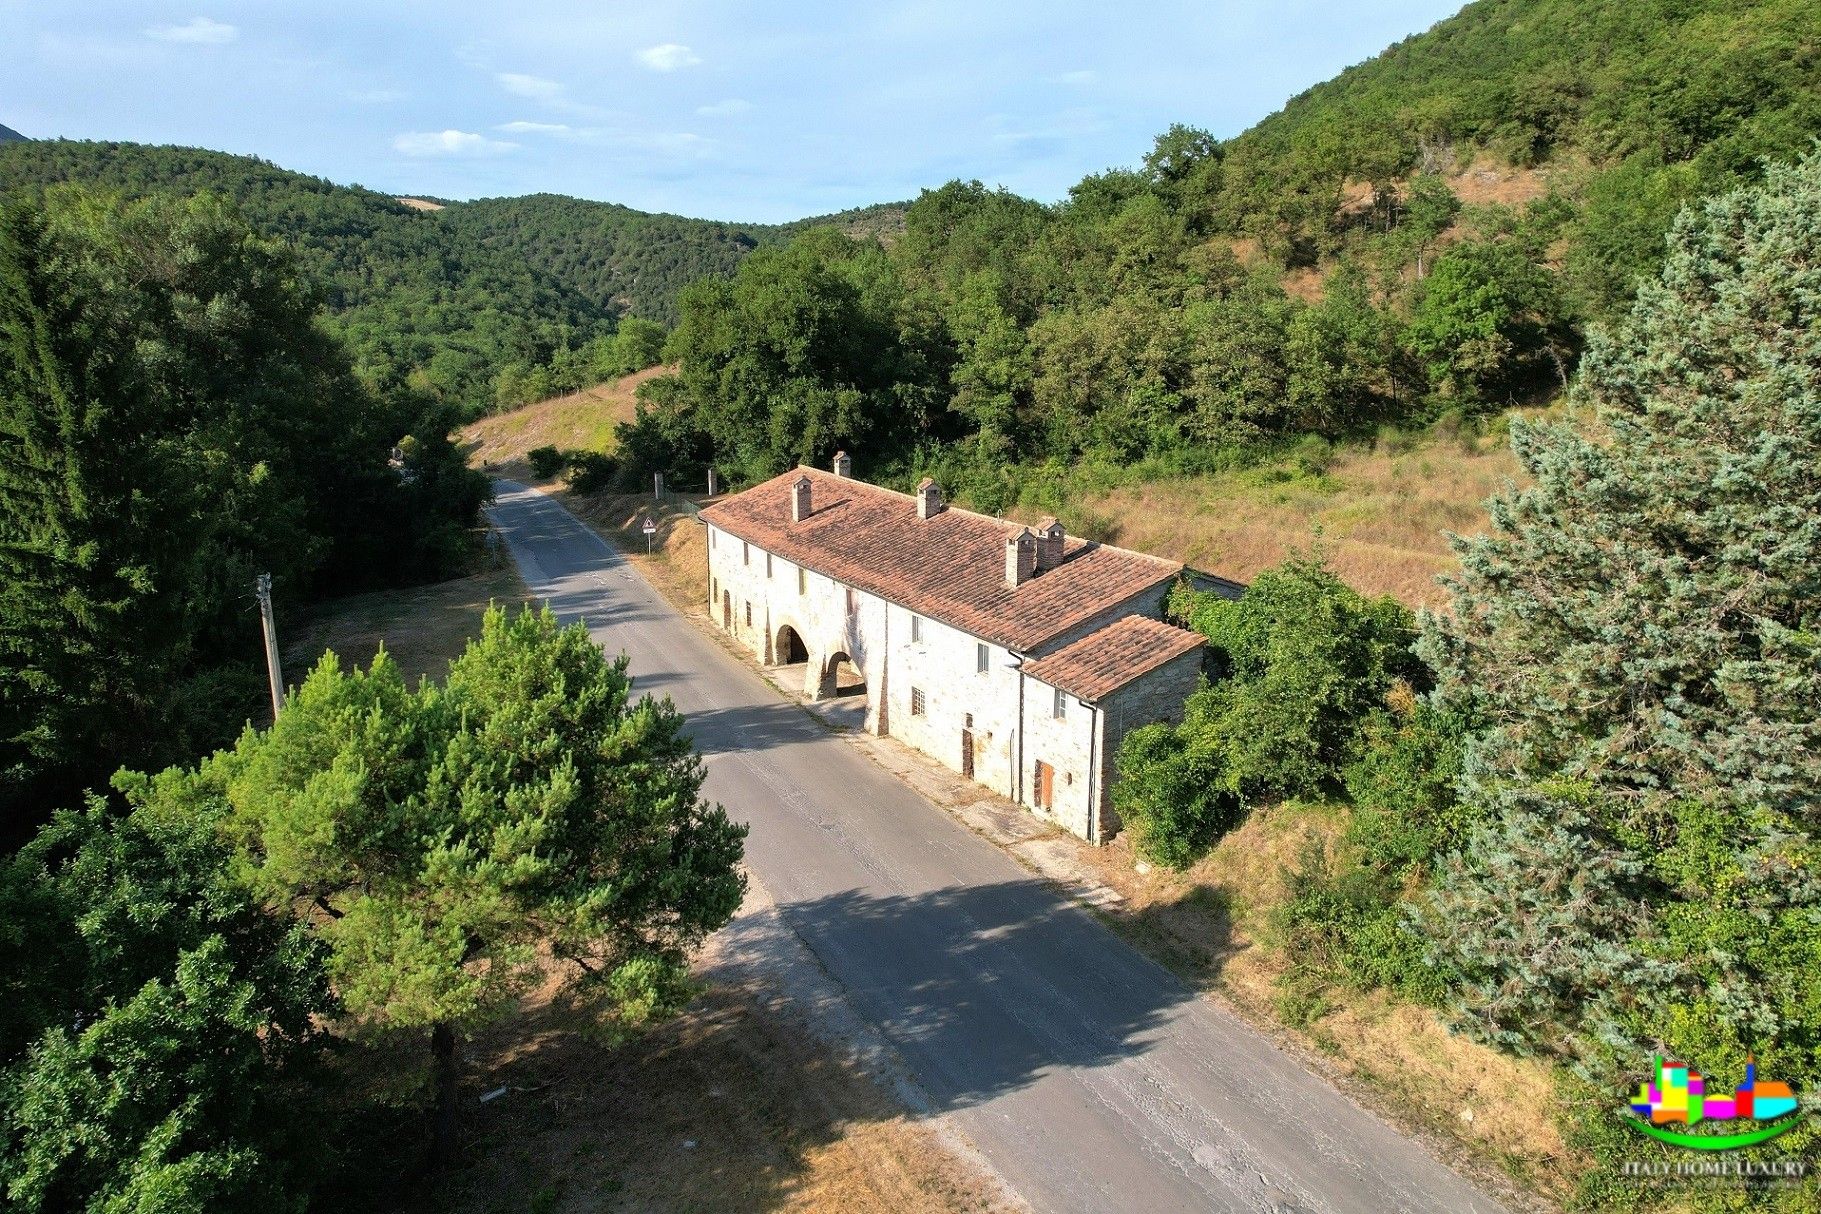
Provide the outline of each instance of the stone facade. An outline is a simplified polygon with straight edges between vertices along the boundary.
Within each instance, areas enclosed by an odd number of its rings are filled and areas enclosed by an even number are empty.
[[[742,538],[707,514],[710,605],[713,620],[769,667],[802,666],[802,692],[813,701],[838,695],[854,677],[840,677],[848,666],[864,680],[866,730],[893,736],[1089,840],[1103,843],[1119,830],[1108,794],[1113,755],[1127,731],[1154,720],[1177,720],[1201,670],[1199,646],[1155,664],[1093,702],[1026,674],[1022,666],[1038,654],[1055,652],[1131,615],[1159,619],[1171,574],[1048,637],[1035,653],[1017,652],[960,627],[836,579]],[[794,502],[783,508],[801,518]]]

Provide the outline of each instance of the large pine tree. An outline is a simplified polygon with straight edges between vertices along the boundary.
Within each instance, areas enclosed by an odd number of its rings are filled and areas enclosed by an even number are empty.
[[[1644,284],[1626,322],[1593,341],[1579,376],[1575,423],[1514,426],[1514,446],[1534,485],[1492,501],[1493,534],[1460,543],[1453,614],[1429,620],[1422,651],[1441,676],[1441,693],[1490,724],[1469,755],[1469,789],[1486,822],[1444,868],[1423,919],[1437,958],[1455,973],[1466,1021],[1505,1044],[1563,1052],[1586,1062],[1662,1044],[1721,1063],[1749,1048],[1784,1053],[1786,1070],[1811,1069],[1821,1000],[1812,976],[1821,953],[1814,833],[1821,810],[1821,151],[1680,218],[1660,278]]]

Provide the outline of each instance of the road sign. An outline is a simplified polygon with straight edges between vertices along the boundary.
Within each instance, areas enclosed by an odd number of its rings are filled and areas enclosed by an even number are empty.
[[[641,529],[647,539],[647,545],[648,555],[652,554],[653,538],[658,529],[655,521],[651,516],[645,515]]]

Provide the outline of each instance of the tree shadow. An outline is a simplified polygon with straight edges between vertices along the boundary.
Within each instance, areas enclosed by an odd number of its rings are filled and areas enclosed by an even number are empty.
[[[422,1211],[769,1210],[815,1191],[834,1208],[888,1209],[908,1196],[918,1208],[993,1208],[988,1184],[947,1155],[933,1131],[915,1125],[848,1053],[818,1040],[792,1012],[756,983],[713,983],[682,1016],[614,1046],[589,1031],[591,1016],[560,998],[532,999],[522,1017],[472,1041],[462,1095],[464,1162],[417,1191],[403,1208]]]
[[[1175,1007],[1196,995],[1130,950],[1107,950],[1104,931],[1085,911],[1060,899],[1049,882],[1029,879],[882,896],[855,890],[780,904],[779,912],[845,990],[848,1003],[893,1045],[936,1110],[970,1107],[1028,1086],[1051,1070],[1102,1067],[1147,1051]]]

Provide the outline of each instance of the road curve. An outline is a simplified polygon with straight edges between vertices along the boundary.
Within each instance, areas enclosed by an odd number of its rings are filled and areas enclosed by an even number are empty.
[[[890,1041],[920,1093],[969,1137],[1011,1187],[1040,1211],[1496,1211],[1501,1208],[1414,1142],[1352,1102],[1244,1022],[1205,999],[779,695],[680,614],[627,563],[555,501],[522,485],[500,480],[490,514],[530,589],[566,619],[582,619],[608,652],[626,652],[639,690],[670,697],[686,715],[707,764],[706,794],[751,826],[746,861],[786,921],[839,985],[852,1009]]]

